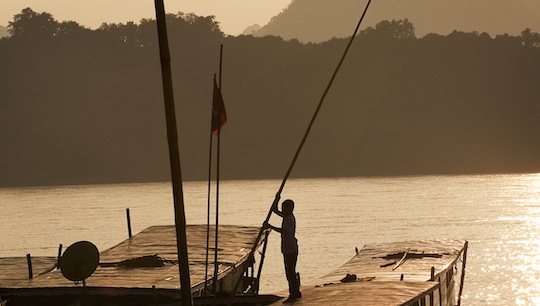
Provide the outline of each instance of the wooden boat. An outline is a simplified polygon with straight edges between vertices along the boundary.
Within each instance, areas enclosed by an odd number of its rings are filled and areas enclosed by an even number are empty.
[[[115,246],[99,253],[99,265],[93,274],[85,280],[85,284],[71,281],[65,278],[57,267],[58,257],[37,257],[31,259],[32,270],[29,270],[29,262],[26,257],[0,258],[0,297],[7,301],[7,305],[69,305],[81,301],[91,305],[147,305],[180,301],[175,230],[174,226],[152,226]],[[190,262],[191,288],[192,296],[196,298],[203,295],[205,288],[211,290],[214,281],[217,282],[218,294],[222,299],[230,296],[241,295],[238,299],[248,300],[255,292],[258,280],[254,273],[255,255],[251,250],[260,248],[265,240],[261,239],[253,249],[260,228],[254,227],[227,225],[219,226],[220,234],[218,260],[219,265],[218,276],[216,280],[212,278],[214,262],[208,262],[208,281],[205,281],[206,260],[205,261],[206,225],[188,225],[186,229]],[[274,301],[277,297],[261,296],[258,300]]]
[[[428,240],[385,243],[365,245],[350,261],[308,286],[302,286],[302,298],[293,302],[296,305],[378,305],[447,306],[460,305],[463,286],[467,249],[468,245],[467,241],[449,240]],[[279,305],[284,302],[281,300],[272,305]]]

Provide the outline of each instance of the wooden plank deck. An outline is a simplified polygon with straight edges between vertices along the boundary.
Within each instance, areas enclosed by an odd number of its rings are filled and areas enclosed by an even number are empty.
[[[144,288],[151,289],[153,285],[158,289],[179,289],[180,284],[177,260],[175,226],[152,226],[111,248],[100,252],[100,265],[91,277],[86,280],[87,287],[118,288]],[[57,288],[66,288],[81,287],[83,284],[76,284],[64,278],[59,269],[53,269],[57,258],[43,257],[33,258],[34,278],[29,280],[26,258],[0,258],[0,289]],[[219,269],[218,279],[232,272],[248,259],[251,250],[259,231],[259,227],[251,227],[227,225],[219,225],[219,251],[218,255]],[[190,267],[191,284],[194,291],[199,284],[204,283],[206,248],[206,225],[188,225],[186,229]],[[112,264],[147,255],[157,255],[167,261],[163,267],[131,268],[120,267]],[[209,277],[213,276],[213,248],[210,248]],[[210,247],[214,246],[214,239],[210,238]],[[213,234],[215,228],[211,226],[210,230]]]
[[[0,287],[10,286],[10,287],[19,282],[28,280],[29,274],[28,272],[27,257],[8,257],[6,258],[0,258]],[[56,267],[57,259],[56,257],[33,257],[32,260],[33,272],[34,276],[48,272]]]
[[[433,291],[438,287],[438,283],[434,282],[415,282],[398,281],[394,282],[356,282],[336,284],[332,284],[324,286],[303,286],[301,289],[303,297],[302,298],[286,304],[292,304],[300,306],[307,305],[351,305],[376,306],[409,305],[410,301],[420,295],[428,294]],[[282,305],[286,301],[286,297],[270,305]],[[284,291],[280,296],[287,295]]]
[[[372,244],[364,246],[361,251],[348,262],[320,279],[318,283],[338,283],[346,274],[356,274],[359,279],[366,279],[373,278],[372,281],[399,281],[402,274],[405,281],[414,281],[425,282],[430,280],[431,276],[431,268],[434,266],[436,275],[445,270],[457,260],[464,247],[465,241],[449,240],[431,240],[427,241],[412,241]],[[402,257],[403,253],[409,251],[409,257],[397,268],[393,270],[396,265]],[[422,254],[427,255],[420,259],[414,258],[415,254]],[[392,258],[384,259],[384,257],[390,254],[397,254]],[[440,255],[440,257],[428,257],[431,255]]]
[[[440,284],[436,281],[431,281],[431,268],[435,267],[435,280],[439,274],[445,274],[450,266],[456,263],[465,248],[465,241],[449,240],[432,240],[430,241],[412,241],[376,244],[367,245],[347,263],[312,283],[301,288],[302,298],[291,303],[297,305],[365,305],[369,306],[390,305],[411,305],[420,296],[424,296],[433,292],[439,288]],[[358,280],[345,283],[340,281],[348,274],[355,274]],[[277,295],[286,297],[271,305],[281,305],[286,299],[288,292],[283,291]],[[445,296],[442,299],[443,305],[447,305]],[[399,266],[397,265],[403,257],[405,258]],[[443,297],[446,293],[446,289],[443,289]],[[403,274],[403,281],[400,280]]]

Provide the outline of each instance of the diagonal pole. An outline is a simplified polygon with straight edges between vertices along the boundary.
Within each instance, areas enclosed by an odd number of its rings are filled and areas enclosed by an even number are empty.
[[[312,127],[316,119],[324,101],[344,61],[352,43],[357,34],[361,24],[366,14],[371,3],[371,0],[369,0],[354,31],[335,70],[320,100],[304,135],[299,145],[291,163],[289,167],[278,191],[276,195],[272,205],[266,217],[265,222],[269,221],[272,214],[272,208],[275,204],[279,202],[281,194],[290,175],[298,158],[301,151],[310,133]],[[261,238],[263,233],[263,228],[261,228],[257,237],[254,245],[252,249],[252,253],[256,251],[256,246]]]

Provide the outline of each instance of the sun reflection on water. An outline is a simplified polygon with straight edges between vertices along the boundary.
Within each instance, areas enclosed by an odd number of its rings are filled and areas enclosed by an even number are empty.
[[[516,305],[540,305],[540,222],[540,175],[532,175],[524,178],[522,188],[520,191],[520,197],[513,202],[523,207],[523,230],[519,230],[514,231],[514,238],[515,242],[510,244],[510,253],[514,262],[511,266],[513,269],[513,274],[521,277],[512,281],[513,287],[513,291],[516,292]]]
[[[463,305],[540,305],[540,174],[518,174],[510,175],[433,176],[393,178],[360,178],[291,180],[283,197],[293,197],[297,203],[298,236],[302,249],[299,266],[306,284],[344,263],[354,255],[354,247],[370,243],[401,240],[436,239],[467,239],[469,244],[463,301]],[[169,183],[13,189],[0,189],[0,202],[3,210],[0,218],[0,250],[3,256],[18,256],[29,251],[42,250],[40,255],[55,256],[59,242],[65,245],[81,239],[92,241],[103,248],[112,246],[125,238],[125,207],[131,208],[134,232],[155,224],[172,224],[173,218]],[[280,181],[231,181],[222,183],[220,199],[222,207],[220,211],[222,224],[261,225]],[[262,286],[263,294],[282,290],[285,282],[278,238],[271,236]],[[203,182],[193,182],[185,185],[188,223],[203,223],[206,219],[207,185]],[[28,226],[30,212],[33,226]]]

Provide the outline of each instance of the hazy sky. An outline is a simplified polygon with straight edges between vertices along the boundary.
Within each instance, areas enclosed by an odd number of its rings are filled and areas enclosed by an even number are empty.
[[[14,15],[20,13],[22,9],[29,7],[38,12],[50,12],[57,21],[73,20],[86,27],[97,28],[104,22],[113,23],[132,21],[138,22],[143,18],[155,18],[154,0],[126,0],[122,1],[108,0],[52,0],[48,1],[40,0],[0,0],[0,25],[7,26],[8,22],[13,20]],[[180,11],[186,13],[194,13],[201,16],[215,15],[223,31],[227,34],[235,35],[239,34],[247,27],[256,23],[263,26],[274,16],[280,13],[292,0],[174,0],[164,0],[166,13],[176,13]]]

